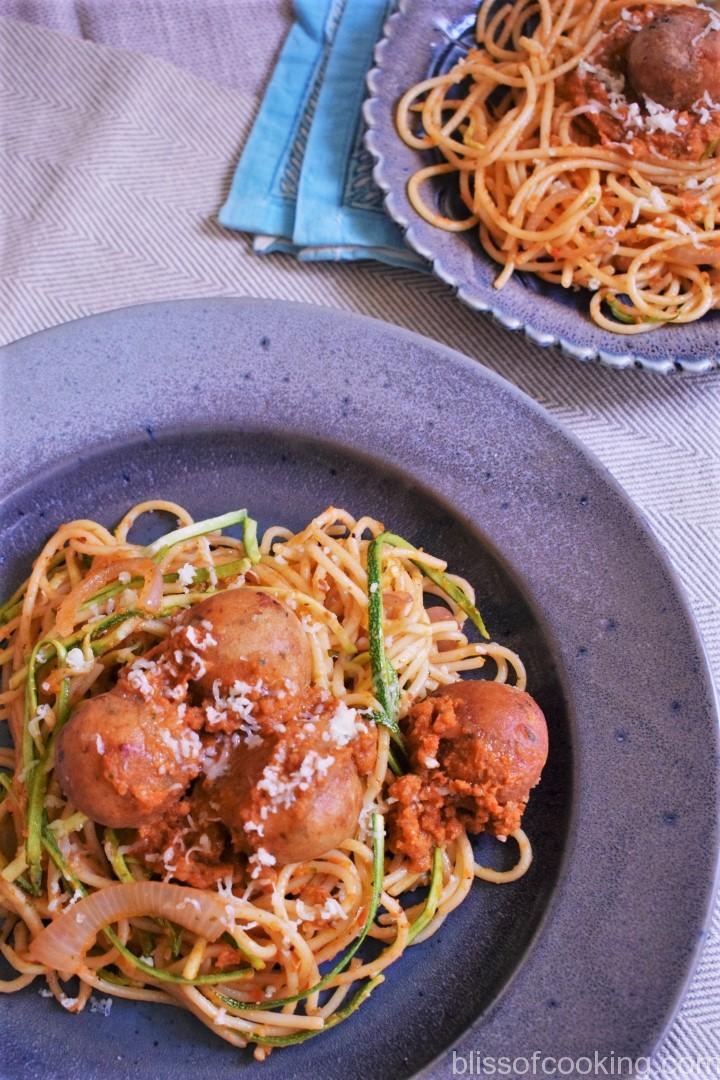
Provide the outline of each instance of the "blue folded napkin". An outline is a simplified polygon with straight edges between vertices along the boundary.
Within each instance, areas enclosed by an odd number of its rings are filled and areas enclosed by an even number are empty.
[[[366,95],[365,76],[372,62],[373,49],[395,0],[294,0],[295,22],[289,33],[233,179],[231,190],[218,218],[224,226],[254,234],[254,250],[261,254],[279,251],[292,252],[302,261],[376,259],[393,265],[423,269],[428,265],[404,243],[401,231],[384,212],[381,192],[372,179],[372,159],[363,144],[362,104]]]

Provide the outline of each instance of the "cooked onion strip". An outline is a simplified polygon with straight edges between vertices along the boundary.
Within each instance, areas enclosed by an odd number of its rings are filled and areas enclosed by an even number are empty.
[[[112,885],[86,896],[43,930],[30,944],[29,955],[33,961],[64,973],[75,974],[83,967],[84,955],[102,929],[120,920],[140,915],[147,915],[169,919],[193,933],[214,942],[225,932],[232,932],[234,925],[234,912],[220,896],[196,889],[162,882],[139,881],[132,883]]]
[[[143,579],[144,585],[138,600],[138,605],[148,611],[155,612],[159,610],[162,598],[162,575],[153,561],[145,557],[116,560],[92,572],[76,586],[63,601],[57,612],[55,624],[56,633],[61,639],[70,636],[79,617],[79,608],[91,596],[109,582],[117,580],[121,574],[136,575]]]

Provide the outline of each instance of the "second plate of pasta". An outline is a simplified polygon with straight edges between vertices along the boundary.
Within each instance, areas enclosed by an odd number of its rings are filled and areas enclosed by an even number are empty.
[[[554,2],[471,5],[450,0],[444,4],[404,4],[388,21],[369,81],[367,146],[376,160],[374,176],[386,195],[386,208],[405,231],[406,239],[473,308],[490,311],[509,328],[522,329],[539,345],[557,344],[578,359],[599,358],[617,367],[637,364],[656,371],[707,370],[717,362],[717,213],[720,179],[716,157],[715,49],[720,20],[701,6],[599,5]],[[671,71],[688,49],[695,54],[696,81],[682,92]],[[665,83],[656,73],[662,66],[668,74]],[[658,55],[655,69],[644,57]]]

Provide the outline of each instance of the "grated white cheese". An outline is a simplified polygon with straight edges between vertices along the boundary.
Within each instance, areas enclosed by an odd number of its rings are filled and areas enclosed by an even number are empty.
[[[209,646],[218,644],[216,640],[206,629],[204,634],[199,634],[197,628],[193,626],[188,626],[185,631],[186,637],[189,643],[196,649],[202,651]]]
[[[716,10],[703,4],[698,4],[697,6],[708,13],[709,19],[705,26],[691,41],[691,47],[696,48],[699,43],[712,32],[720,31],[720,16]]]
[[[320,912],[320,917],[324,920],[328,921],[336,918],[346,920],[348,916],[339,902],[334,897],[329,897],[325,902]]]
[[[317,917],[317,912],[314,908],[307,905],[301,900],[297,898],[295,905],[297,920],[300,922],[313,922]]]
[[[203,678],[206,673],[206,669],[203,659],[196,653],[192,652],[188,654],[193,669],[192,676],[196,681]]]
[[[218,756],[215,747],[210,747],[206,750],[203,765],[203,769],[206,777],[211,783],[226,774],[229,770],[230,766],[230,752],[231,746],[229,742],[225,742],[222,746],[220,754]]]
[[[247,695],[252,690],[262,691],[264,686],[261,680],[254,687],[237,679],[224,696],[221,690],[220,680],[215,680],[213,684],[214,705],[208,705],[205,709],[207,720],[210,728],[228,720],[228,713],[232,713],[240,719],[239,732],[248,748],[260,745],[263,741],[260,732],[260,725],[253,715],[254,703]]]
[[[630,128],[643,129],[645,122],[639,104],[636,102],[627,103],[625,122]],[[619,106],[622,107],[622,102]]]
[[[660,190],[656,187],[651,187],[649,198],[652,205],[655,209],[666,212],[669,208]]]
[[[645,127],[649,132],[660,131],[671,134],[677,132],[677,111],[672,109],[667,109],[647,96],[643,95],[648,116],[645,121]]]
[[[222,722],[227,720],[227,714],[225,711],[221,711],[212,706],[207,706],[205,711],[208,724],[211,728]]]
[[[343,747],[353,740],[359,733],[367,730],[366,724],[359,720],[357,709],[349,708],[343,701],[339,701],[335,713],[330,717],[328,729],[322,736],[324,741],[331,742],[338,747]]]
[[[718,183],[718,176],[708,176],[701,184],[696,177],[689,177],[686,181],[685,185],[687,189],[692,189],[707,190],[714,185]]]
[[[34,738],[39,738],[40,734],[40,726],[41,722],[46,721],[51,713],[51,707],[47,704],[42,704],[37,707],[36,713],[28,723],[28,730]]]
[[[316,635],[321,629],[321,625],[317,622],[310,618],[310,616],[303,614],[300,619],[301,624],[307,631],[310,635]]]
[[[305,755],[298,769],[285,780],[281,778],[280,769],[284,759],[282,751],[277,757],[277,764],[265,766],[261,780],[257,784],[258,790],[267,792],[270,798],[269,805],[261,807],[261,817],[266,818],[268,812],[275,813],[282,808],[288,808],[295,800],[297,792],[308,790],[316,776],[325,776],[336,759],[332,755],[322,756],[315,750],[310,750]]]
[[[87,668],[87,662],[81,648],[75,647],[68,651],[66,659],[67,667],[74,671],[80,671]]]
[[[634,31],[638,31],[642,28],[642,24],[635,19],[633,12],[626,8],[621,10],[621,19],[629,24],[629,28]]]
[[[327,921],[338,919],[346,920],[348,916],[338,901],[334,897],[329,897],[320,909],[306,904],[300,899],[296,899],[295,906],[298,922],[311,922],[320,920]]]
[[[233,878],[231,872],[223,879],[216,884],[217,891],[220,896],[227,897],[235,899],[232,889],[233,889]]]
[[[720,103],[714,101],[710,95],[708,90],[705,90],[702,97],[694,102],[691,109],[698,114],[700,124],[703,126],[707,125],[713,118],[713,114],[720,110]]]
[[[176,762],[182,764],[189,760],[195,760],[199,758],[202,750],[202,743],[198,734],[190,729],[186,729],[179,736],[174,736],[165,728],[159,728],[158,733],[161,740],[172,752]]]
[[[194,582],[195,576],[195,568],[189,563],[185,563],[178,571],[178,582],[186,589]]]
[[[202,910],[201,905],[199,900],[190,897],[186,897],[180,903],[179,907],[191,907],[199,912]]]
[[[607,88],[610,93],[619,95],[623,93],[625,89],[625,77],[621,74],[612,72],[606,68],[599,65],[595,65],[585,60],[581,60],[578,65],[578,71],[582,74],[593,74]]]
[[[146,701],[153,696],[153,687],[147,676],[157,673],[157,666],[156,662],[140,657],[130,666],[128,674],[128,681],[133,688],[137,690]]]
[[[250,856],[248,862],[252,865],[251,878],[255,879],[261,874],[264,867],[270,867],[276,864],[276,858],[269,852],[261,846],[254,855]]]
[[[104,998],[96,998],[93,996],[90,1000],[90,1009],[91,1013],[99,1013],[106,1018],[110,1014],[114,1000],[110,997]]]

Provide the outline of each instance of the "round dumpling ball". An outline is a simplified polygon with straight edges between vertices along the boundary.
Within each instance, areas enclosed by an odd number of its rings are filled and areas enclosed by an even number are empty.
[[[175,703],[129,695],[115,690],[83,701],[76,708],[57,739],[55,768],[62,789],[72,805],[95,821],[114,828],[135,827],[146,824],[165,812],[177,801],[200,770],[202,747],[199,737],[184,721],[181,710]]]
[[[224,688],[238,681],[254,684],[260,680],[267,685],[285,685],[294,690],[303,688],[310,683],[312,668],[311,652],[306,632],[296,615],[287,605],[270,595],[249,587],[243,587],[219,592],[195,605],[181,620],[180,631],[190,632],[191,640],[200,641],[203,672],[197,682],[201,690],[209,695],[217,679]]]
[[[495,794],[501,802],[526,802],[532,788],[538,783],[548,755],[548,737],[546,721],[541,709],[529,694],[507,684],[483,680],[461,680],[432,692],[430,699],[441,698],[452,703],[455,722],[451,738],[440,742],[437,756],[447,773],[456,778],[475,780],[481,763],[493,759],[505,775]]]
[[[670,110],[688,110],[707,93],[713,102],[720,102],[720,28],[720,20],[717,14],[700,7],[680,6],[665,10],[644,28],[633,34],[627,53],[627,71],[629,84],[638,96],[643,95]]]

